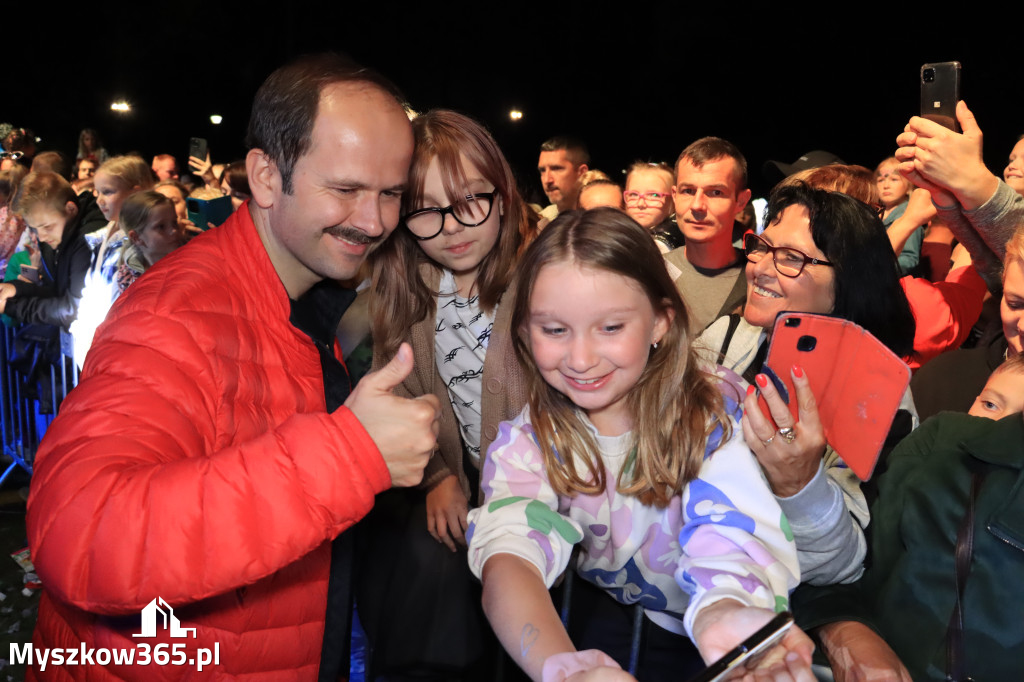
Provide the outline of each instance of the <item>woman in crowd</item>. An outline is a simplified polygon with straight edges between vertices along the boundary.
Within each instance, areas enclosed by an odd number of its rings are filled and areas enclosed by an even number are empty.
[[[228,163],[224,168],[220,177],[220,188],[224,195],[231,196],[232,210],[236,211],[251,195],[246,169],[245,160]]]
[[[855,322],[873,334],[900,357],[911,353],[916,325],[900,282],[897,262],[880,221],[867,205],[846,195],[797,184],[777,188],[770,198],[763,235],[746,234],[744,244],[747,254],[747,301],[742,318],[733,315],[714,322],[697,341],[715,356],[720,356],[722,365],[758,385],[776,416],[789,411],[761,372],[776,315],[784,311],[830,314]],[[776,424],[785,437],[775,437],[776,430],[762,415],[755,396],[748,396],[743,425],[749,443],[792,526],[800,556],[802,581],[815,585],[854,580],[860,573],[865,547],[862,529],[869,519],[858,481],[826,443],[812,397],[796,421]]]

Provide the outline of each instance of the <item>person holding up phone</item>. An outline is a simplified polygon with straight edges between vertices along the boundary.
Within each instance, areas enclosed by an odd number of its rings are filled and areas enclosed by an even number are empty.
[[[911,118],[904,131],[897,138],[896,158],[900,160],[899,171],[917,186],[928,190],[937,209],[939,219],[947,224],[959,242],[965,245],[970,251],[979,270],[993,292],[999,291],[1001,265],[1005,255],[1005,245],[1018,225],[1024,222],[1024,197],[990,171],[984,164],[982,153],[982,132],[973,114],[961,100],[955,111],[964,133],[957,133],[935,122],[919,117]]]
[[[776,315],[784,311],[829,314],[858,323],[900,357],[908,355],[913,347],[915,322],[899,280],[899,266],[880,220],[867,205],[843,194],[816,189],[803,184],[777,187],[770,197],[765,230],[761,236],[748,233],[743,240],[746,253],[747,303],[742,316],[726,316],[713,323],[697,340],[727,368],[741,375],[752,387],[755,383],[771,409],[772,421],[762,415],[752,388],[745,401],[744,434],[790,523],[797,545],[803,582],[818,585],[854,581],[860,574],[866,546],[862,530],[869,518],[859,482],[825,441],[824,432],[806,375],[800,367],[790,368],[800,410],[796,420],[762,369]],[[914,422],[909,416],[900,422]]]

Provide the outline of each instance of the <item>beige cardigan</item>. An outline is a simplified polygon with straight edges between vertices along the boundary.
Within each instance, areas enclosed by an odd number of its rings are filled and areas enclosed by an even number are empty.
[[[452,474],[456,475],[468,500],[470,488],[463,466],[463,447],[458,424],[447,388],[436,368],[435,343],[435,311],[412,326],[406,339],[412,347],[414,356],[414,369],[395,393],[409,398],[431,393],[438,397],[441,407],[440,427],[437,450],[426,467],[421,487],[430,489]],[[482,459],[497,435],[500,422],[510,420],[520,413],[528,400],[524,372],[516,358],[510,324],[516,293],[510,288],[502,297],[497,309],[485,359],[482,381],[480,445]],[[437,292],[440,284],[440,269],[430,264],[420,264],[420,275],[430,291]],[[373,370],[383,367],[391,358],[385,358],[374,348]]]

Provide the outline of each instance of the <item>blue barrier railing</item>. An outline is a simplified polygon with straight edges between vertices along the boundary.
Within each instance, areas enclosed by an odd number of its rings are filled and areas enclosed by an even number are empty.
[[[11,361],[20,327],[0,326],[0,426],[3,458],[10,460],[0,477],[1,485],[18,466],[31,475],[38,445],[57,412],[62,401],[77,382],[78,376],[77,366],[73,360],[69,336],[62,331],[59,358],[55,363],[42,357],[28,375],[13,365]],[[24,351],[25,342],[19,346]]]

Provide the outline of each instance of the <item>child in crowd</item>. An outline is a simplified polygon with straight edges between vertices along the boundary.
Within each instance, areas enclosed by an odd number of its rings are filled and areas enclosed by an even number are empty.
[[[1009,415],[1024,411],[1024,355],[1017,354],[1004,361],[990,376],[984,388],[975,400],[968,413],[975,416],[998,420]]]
[[[484,504],[469,513],[469,559],[472,572],[482,578],[484,611],[510,656],[535,680],[564,680],[578,672],[626,665],[631,619],[625,605],[640,604],[648,619],[638,676],[646,680],[681,680],[719,657],[788,605],[788,592],[800,581],[796,550],[780,511],[738,427],[740,405],[720,393],[714,378],[699,366],[688,336],[688,314],[648,232],[616,209],[566,213],[551,223],[523,255],[514,285],[518,294],[512,320],[516,349],[527,376],[529,404],[518,417],[501,425],[483,467]],[[546,592],[568,565],[575,544],[582,545],[575,571],[599,589],[579,628],[574,627],[574,601],[569,631],[578,630],[571,642]],[[810,640],[794,629],[776,652],[771,673],[783,679],[810,679]],[[686,642],[689,634],[701,656]]]
[[[1016,353],[997,367],[970,409],[969,416],[948,410],[931,417],[898,445],[890,457],[888,469],[878,480],[879,496],[872,506],[872,561],[859,584],[832,587],[810,605],[812,619],[827,623],[818,632],[837,679],[992,680],[1018,679],[1024,647],[1024,633],[1019,616],[1024,605],[1019,589],[1005,580],[1024,569],[1021,551],[1022,505],[1020,501],[1024,455],[1021,412],[1024,408],[1024,355]]]
[[[74,355],[76,363],[82,366],[96,329],[103,320],[120,291],[116,281],[118,266],[121,260],[120,252],[126,238],[118,223],[121,207],[126,198],[136,191],[150,189],[153,185],[153,176],[148,164],[138,156],[115,156],[103,163],[95,173],[94,184],[97,204],[108,222],[105,227],[85,236],[93,253],[79,309],[79,316],[72,327],[71,332],[74,338]]]
[[[155,263],[184,243],[184,234],[178,221],[173,201],[158,191],[148,190],[133,194],[124,201],[120,214],[120,224],[122,231],[126,233],[130,244],[122,250],[122,258],[117,275],[118,288],[122,292]]]
[[[404,222],[374,256],[371,306],[375,368],[388,363],[404,340],[414,348],[415,368],[398,391],[406,396],[436,395],[442,404],[438,450],[425,470],[423,483],[418,490],[395,490],[381,495],[363,526],[374,529],[360,557],[366,567],[358,589],[358,610],[374,649],[374,670],[436,673],[439,668],[464,671],[481,660],[486,624],[479,606],[479,589],[467,569],[464,545],[467,509],[476,502],[481,457],[497,433],[498,423],[519,413],[526,401],[524,382],[512,346],[510,321],[514,295],[509,282],[520,252],[536,232],[536,219],[519,194],[512,170],[489,132],[478,122],[452,111],[436,110],[413,119],[416,144],[408,192],[403,202]],[[444,599],[446,608],[437,609],[438,598]]]
[[[898,172],[899,162],[894,156],[882,161],[875,170],[875,175],[881,207],[881,218],[887,230],[902,217],[908,206],[912,185]],[[918,266],[924,237],[924,225],[911,226],[912,231],[903,243],[902,248],[897,250],[898,259],[903,275],[909,274]]]
[[[53,325],[68,329],[76,315],[91,254],[84,238],[84,231],[96,223],[89,224],[91,196],[77,196],[68,181],[53,172],[28,173],[21,182],[12,207],[22,215],[26,223],[38,236],[41,266],[36,270],[37,282],[17,281],[0,284],[0,310],[17,322]]]

